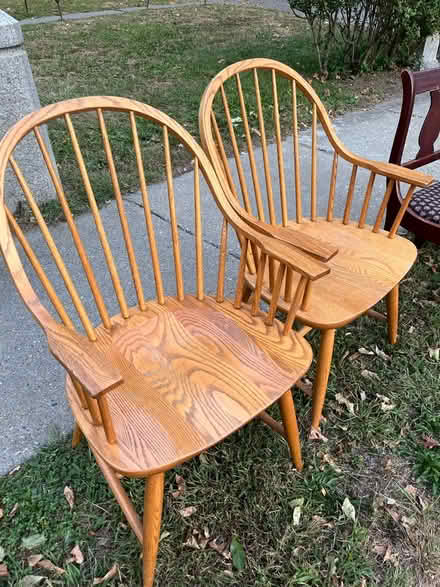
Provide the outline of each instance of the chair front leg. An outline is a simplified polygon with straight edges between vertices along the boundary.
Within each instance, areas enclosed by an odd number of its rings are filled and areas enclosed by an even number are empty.
[[[82,432],[77,422],[75,422],[72,437],[72,448],[76,448],[79,444],[83,436]]]
[[[158,473],[153,475],[145,480],[144,503],[143,532],[143,583],[144,587],[152,587],[154,582],[154,578],[159,541],[163,503],[164,487],[164,473]]]
[[[300,472],[303,468],[303,463],[301,453],[300,440],[295,408],[291,390],[288,390],[279,400],[279,405],[284,427],[286,437],[289,447],[292,460],[296,468]]]
[[[312,414],[312,428],[319,429],[321,416],[325,398],[330,370],[332,360],[335,334],[335,329],[320,330],[320,345],[317,368],[316,375],[313,387]]]
[[[399,305],[399,283],[387,294],[386,300],[387,310],[388,334],[388,339],[391,344],[395,344],[397,340],[398,327]]]

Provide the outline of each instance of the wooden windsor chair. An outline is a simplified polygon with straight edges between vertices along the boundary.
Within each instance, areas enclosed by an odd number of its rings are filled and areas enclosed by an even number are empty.
[[[225,67],[207,86],[200,105],[199,122],[202,144],[212,163],[232,207],[249,226],[310,253],[329,265],[330,273],[314,285],[309,284],[297,315],[304,335],[314,327],[320,330],[320,347],[313,389],[312,428],[319,428],[332,360],[335,331],[365,313],[388,321],[388,335],[391,343],[396,343],[398,324],[398,284],[416,260],[416,249],[410,241],[395,235],[416,187],[429,185],[433,178],[394,165],[367,160],[353,154],[338,140],[323,104],[311,86],[296,72],[286,65],[269,59],[250,59]],[[398,181],[410,185],[388,233],[381,229],[384,213],[394,185]],[[280,310],[287,310],[297,283],[297,277],[287,270],[278,306]],[[270,302],[275,282],[276,262],[268,262],[265,268],[262,291],[263,298]],[[256,287],[257,268],[250,257],[247,263],[245,300]],[[387,305],[387,317],[370,309],[385,297]],[[385,182],[376,195],[373,189],[379,177]],[[300,137],[299,129],[308,125],[312,128]],[[377,214],[369,209],[375,199]],[[285,129],[292,136],[283,140]],[[229,146],[233,157],[228,160]]]
[[[76,422],[73,441],[74,447],[84,434],[98,464],[143,549],[144,586],[153,584],[162,512],[165,472],[218,442],[257,416],[286,437],[297,470],[302,468],[298,429],[290,387],[308,370],[312,357],[310,345],[291,328],[308,283],[327,274],[327,266],[272,238],[259,234],[242,220],[231,207],[205,153],[182,127],[163,113],[147,105],[121,98],[93,97],[65,101],[31,113],[9,131],[0,144],[0,246],[9,271],[23,300],[46,334],[49,350],[67,371],[65,390]],[[205,294],[206,240],[203,236],[203,188],[210,192],[243,241],[234,300],[225,299],[226,238],[220,247],[217,295]],[[67,224],[49,226],[32,192],[30,180],[17,161],[22,140],[37,141]],[[154,134],[163,144],[163,162],[153,164],[165,171],[170,239],[164,236],[164,219],[151,210],[145,172],[144,146]],[[193,193],[185,198],[184,209],[193,208],[194,227],[180,232],[177,212],[182,208],[174,188],[172,159],[184,149],[188,151],[194,166]],[[144,212],[131,213],[121,193],[122,178],[117,169],[127,166],[128,149],[118,161],[113,152],[129,138]],[[117,205],[100,210],[80,142],[91,143],[95,157],[102,150],[99,168],[108,175]],[[38,228],[26,232],[6,205],[5,176],[14,174]],[[300,274],[285,326],[274,318],[284,271]],[[46,125],[53,125],[68,166],[78,171],[79,182],[67,179],[53,160],[44,138]],[[145,478],[145,506],[142,524],[120,481],[120,476]],[[259,304],[265,260],[279,264],[271,306],[263,313]],[[242,303],[247,251],[251,251],[260,266],[253,305]],[[83,236],[84,215],[75,219],[68,198],[80,190],[80,179],[92,213],[86,217],[96,227]],[[272,419],[264,409],[279,401],[283,424]],[[77,251],[76,265],[72,267],[63,254],[70,247]],[[87,135],[84,140],[77,130],[80,117],[86,117]],[[41,300],[45,296],[60,320],[55,319]],[[97,277],[97,261],[104,265],[104,282]],[[166,276],[175,278],[175,288],[169,284],[170,295],[166,295]],[[124,121],[128,132],[123,142],[120,127]],[[110,233],[106,225],[110,216],[115,219]],[[162,261],[168,254],[172,264]]]

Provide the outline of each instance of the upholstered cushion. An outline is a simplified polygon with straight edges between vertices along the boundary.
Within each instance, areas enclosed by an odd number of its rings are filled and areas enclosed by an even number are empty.
[[[412,211],[416,213],[420,217],[425,220],[435,223],[440,224],[440,182],[436,182],[430,186],[417,191],[414,195],[409,205]]]

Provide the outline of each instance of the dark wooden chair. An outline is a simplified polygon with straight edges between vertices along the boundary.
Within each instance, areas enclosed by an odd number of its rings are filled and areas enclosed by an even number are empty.
[[[440,68],[416,72],[405,70],[401,74],[403,90],[403,97],[400,117],[391,152],[389,162],[400,165],[409,169],[416,169],[440,159],[440,150],[435,148],[435,144],[440,132]],[[426,240],[440,244],[440,182],[435,182],[431,185],[423,188],[415,193],[401,222],[401,226],[416,235],[415,245],[419,247]],[[402,158],[407,140],[409,127],[411,122],[416,96],[430,91],[431,102],[429,109],[422,125],[418,139],[419,148],[415,158],[402,163]],[[389,231],[400,208],[402,200],[399,183],[397,181],[391,194],[387,209],[385,224],[385,229]]]

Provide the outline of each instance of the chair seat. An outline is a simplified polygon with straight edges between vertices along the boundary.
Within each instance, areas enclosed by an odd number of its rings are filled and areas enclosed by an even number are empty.
[[[99,349],[111,353],[114,364],[121,372],[124,382],[106,395],[118,442],[109,446],[102,427],[93,426],[89,412],[82,408],[68,376],[66,383],[66,391],[76,419],[94,450],[114,469],[126,475],[140,476],[168,469],[213,445],[244,425],[277,400],[307,371],[312,359],[311,348],[305,340],[294,333],[281,339],[281,324],[276,322],[271,327],[264,325],[264,315],[250,316],[250,306],[244,304],[239,311],[227,300],[220,304],[208,296],[202,301],[187,295],[182,302],[168,297],[164,306],[150,301],[145,311],[133,310],[127,320],[117,316],[112,319],[113,327],[111,333],[101,326],[97,329]]]
[[[409,205],[412,211],[424,220],[427,220],[436,224],[440,224],[440,182],[436,182],[428,187],[418,190],[414,195]]]
[[[417,248],[408,240],[399,236],[389,239],[385,230],[374,234],[369,226],[359,229],[355,223],[344,225],[341,220],[327,221],[321,217],[316,222],[304,221],[300,224],[290,220],[288,227],[324,241],[338,248],[338,252],[328,263],[331,269],[329,274],[312,284],[310,303],[306,311],[298,311],[297,317],[302,323],[319,328],[337,328],[346,324],[364,313],[382,299],[394,286],[398,284],[411,267],[417,257]],[[266,272],[262,294],[265,300],[270,300],[268,267]],[[255,286],[255,275],[247,274],[247,281],[251,288]],[[278,307],[286,312],[289,306],[281,298]],[[294,273],[293,278],[294,287],[299,276]]]

